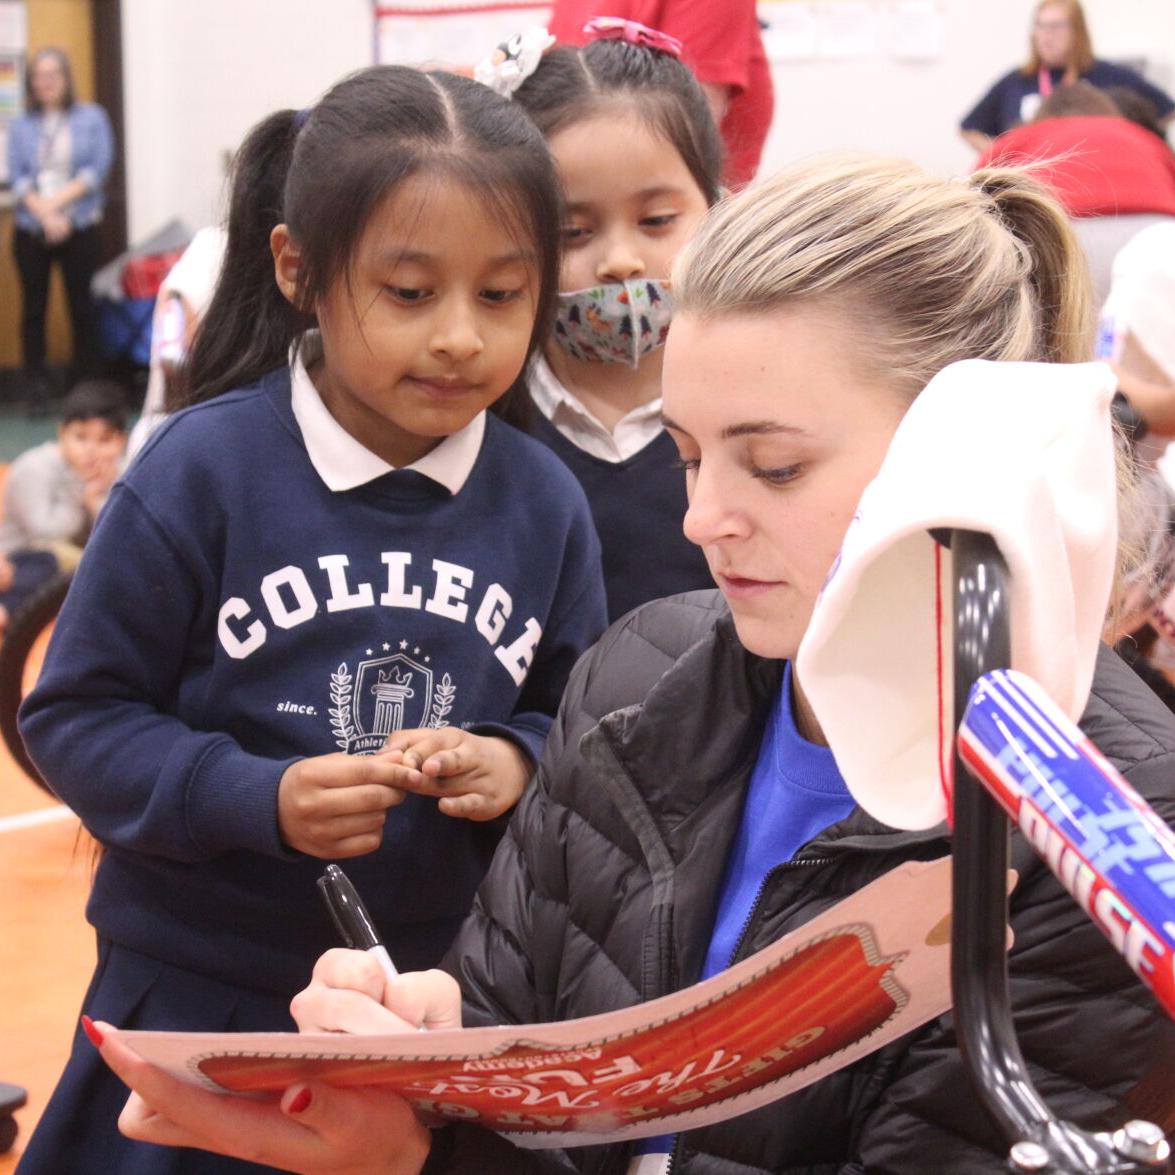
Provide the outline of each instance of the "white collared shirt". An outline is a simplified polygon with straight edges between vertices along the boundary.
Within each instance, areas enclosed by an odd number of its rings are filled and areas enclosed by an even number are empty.
[[[529,391],[538,409],[564,437],[584,452],[601,460],[617,463],[627,460],[655,440],[662,430],[660,397],[634,409],[623,417],[611,431],[572,394],[560,382],[543,356],[539,354],[533,359],[528,372]]]
[[[367,448],[340,425],[323,402],[306,369],[321,356],[321,340],[317,331],[307,331],[291,348],[291,396],[292,408],[311,462],[321,479],[332,492],[348,491],[397,469]],[[456,495],[466,482],[479,454],[486,424],[484,410],[461,430],[447,437],[420,459],[405,467],[430,478]]]

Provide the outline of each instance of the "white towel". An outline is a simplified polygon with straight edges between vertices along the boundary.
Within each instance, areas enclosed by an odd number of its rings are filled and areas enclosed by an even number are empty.
[[[876,478],[867,487],[797,654],[797,674],[853,797],[872,815],[895,828],[926,829],[945,819],[954,727],[951,556],[928,535],[929,528],[957,527],[992,533],[1009,568],[1012,666],[1034,677],[1074,721],[1087,702],[1114,571],[1117,536],[1116,482],[1109,408],[1116,380],[1104,364],[1058,365],[969,360],[948,366],[930,382],[903,418]]]

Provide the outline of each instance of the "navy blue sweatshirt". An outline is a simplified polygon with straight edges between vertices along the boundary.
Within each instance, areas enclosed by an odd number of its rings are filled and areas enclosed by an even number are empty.
[[[413,470],[396,470],[347,492],[330,492],[312,466],[290,404],[290,373],[284,368],[250,387],[180,413],[158,432],[110,495],[61,613],[40,681],[22,709],[21,730],[43,776],[105,846],[87,913],[100,934],[150,956],[240,985],[289,994],[305,984],[317,954],[338,942],[314,888],[324,862],[288,850],[280,840],[275,801],[281,774],[299,757],[375,751],[391,730],[449,724],[513,738],[538,758],[573,662],[601,631],[605,616],[598,545],[583,494],[565,468],[543,447],[491,417],[469,479],[456,494]],[[381,850],[346,864],[402,968],[434,965],[464,916],[497,841],[496,827],[441,815],[433,799],[413,796],[389,811]]]
[[[678,452],[669,434],[664,431],[637,453],[621,462],[609,462],[581,450],[538,411],[530,428],[534,436],[560,457],[577,478],[586,493],[602,547],[609,622],[647,601],[687,591],[713,588],[714,583],[701,549],[683,536],[682,523],[687,506],[684,476],[677,466]]]

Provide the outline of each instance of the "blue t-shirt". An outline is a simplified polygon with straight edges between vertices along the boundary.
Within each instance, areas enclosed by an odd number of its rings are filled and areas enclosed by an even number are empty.
[[[728,858],[716,919],[700,978],[707,979],[730,966],[765,879],[775,867],[792,859],[797,851],[825,829],[847,817],[856,805],[837,767],[831,749],[806,741],[796,727],[792,707],[792,671],[788,662],[779,694],[773,707],[749,785],[740,825]],[[672,1151],[674,1135],[645,1139],[635,1148],[638,1154],[667,1154]]]
[[[705,980],[729,966],[767,874],[778,865],[791,860],[795,853],[824,829],[848,816],[856,805],[836,765],[831,749],[806,741],[796,728],[792,707],[792,669],[787,664],[781,691],[773,708],[748,789],[742,820],[728,859],[717,915],[701,976]]]
[[[994,137],[1015,126],[1030,120],[1033,114],[1023,108],[1024,98],[1039,95],[1038,77],[1013,70],[998,80],[961,122],[961,129],[981,132]],[[1123,87],[1136,91],[1153,103],[1159,118],[1164,118],[1175,109],[1175,103],[1168,94],[1127,67],[1096,59],[1090,69],[1080,76],[1082,80],[1100,89]],[[1064,70],[1056,69],[1049,71],[1054,86],[1061,86]]]

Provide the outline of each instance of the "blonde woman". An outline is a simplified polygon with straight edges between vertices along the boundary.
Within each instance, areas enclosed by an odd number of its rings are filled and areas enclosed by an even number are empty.
[[[965,182],[943,182],[902,163],[833,160],[793,167],[713,210],[674,270],[679,309],[666,356],[664,412],[687,472],[687,534],[703,548],[721,590],[649,603],[614,626],[574,673],[542,764],[447,962],[451,973],[423,972],[388,983],[365,955],[330,951],[292,1008],[304,1029],[400,1032],[418,1024],[554,1021],[624,1007],[692,983],[752,953],[905,860],[942,857],[951,847],[944,827],[901,833],[866,815],[849,794],[792,662],[863,490],[877,473],[899,423],[928,380],[957,359],[1063,362],[1085,359],[1091,333],[1081,262],[1063,214],[1037,187],[1013,172],[984,172]],[[105,1057],[136,1090],[121,1119],[125,1132],[165,1144],[215,1147],[305,1173],[644,1171],[890,1173],[1003,1172],[1001,1142],[967,1082],[948,1016],[781,1101],[725,1122],[663,1141],[660,1160],[623,1143],[558,1154],[515,1150],[506,1140],[463,1124],[429,1133],[393,1095],[298,1084],[275,1107],[223,1099],[179,1086],[94,1030]],[[1129,1117],[1145,1088],[1172,1089],[1175,1028],[1026,845],[1017,842],[1010,982],[1023,1049],[1057,1113],[1089,1129]],[[1084,727],[1167,820],[1175,816],[1175,729],[1168,714],[1108,648],[1100,648]]]
[[[1175,110],[1171,97],[1130,68],[1095,58],[1085,15],[1079,0],[1042,0],[1036,5],[1030,37],[1028,58],[1024,64],[1001,77],[962,120],[960,134],[980,154],[989,149],[994,138],[1014,126],[1032,121],[1042,101],[1058,87],[1082,80],[1098,88],[1123,87],[1145,98],[1154,107],[1161,126],[1166,126]]]

